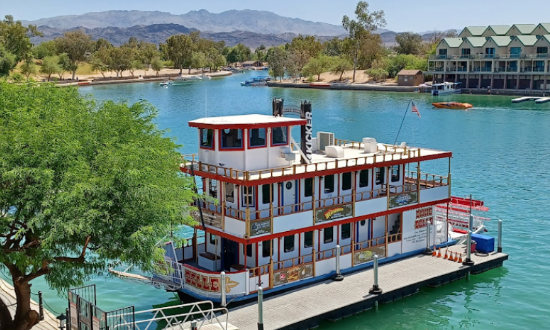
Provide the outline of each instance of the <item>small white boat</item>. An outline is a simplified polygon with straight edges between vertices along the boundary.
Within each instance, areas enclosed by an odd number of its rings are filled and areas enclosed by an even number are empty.
[[[164,81],[159,84],[159,85],[163,87],[167,87],[171,85],[172,85],[172,81]]]
[[[453,83],[455,82],[444,82],[442,83],[438,83],[432,84],[431,94],[434,96],[450,94],[461,93],[461,88],[459,87],[461,83],[459,82]]]
[[[535,103],[540,104],[548,102],[550,102],[550,97],[540,97],[535,100]]]
[[[531,97],[527,96],[529,97],[521,97],[512,99],[512,103],[519,103],[532,100],[536,100],[540,98],[538,97]]]

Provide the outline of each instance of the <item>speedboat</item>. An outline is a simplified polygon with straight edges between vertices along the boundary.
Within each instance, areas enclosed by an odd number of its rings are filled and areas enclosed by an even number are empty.
[[[431,104],[436,108],[453,109],[466,110],[471,108],[474,106],[473,105],[468,103],[454,102],[436,102]]]

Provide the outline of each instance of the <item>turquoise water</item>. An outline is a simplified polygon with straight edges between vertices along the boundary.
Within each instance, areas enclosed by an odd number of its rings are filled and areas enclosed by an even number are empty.
[[[387,305],[381,305],[378,311],[369,311],[334,323],[326,322],[320,327],[325,329],[462,328],[547,328],[550,321],[550,254],[549,232],[550,176],[547,166],[550,162],[550,104],[538,105],[533,103],[511,104],[511,97],[459,95],[442,97],[438,99],[472,103],[476,108],[470,111],[436,110],[431,108],[432,97],[427,94],[288,89],[257,87],[242,87],[238,84],[256,73],[251,73],[203,81],[190,82],[182,86],[161,87],[156,83],[149,83],[86,87],[80,89],[83,94],[89,94],[100,100],[113,99],[135,102],[145,98],[159,109],[158,124],[181,145],[181,153],[193,153],[197,150],[196,131],[188,127],[187,122],[198,117],[250,113],[270,114],[272,97],[285,98],[285,105],[299,105],[300,100],[312,101],[314,131],[334,131],[338,138],[359,140],[363,137],[374,137],[380,142],[393,143],[407,104],[412,99],[419,108],[422,118],[408,112],[398,140],[412,145],[452,151],[453,194],[483,199],[490,208],[489,216],[494,220],[488,223],[490,234],[496,236],[496,218],[504,221],[504,251],[510,254],[510,260],[501,268],[437,288],[425,289],[418,294]],[[98,304],[106,310],[134,304],[138,310],[173,300],[173,294],[142,284],[99,274],[90,282],[98,284]],[[66,307],[66,299],[47,289],[43,281],[39,280],[32,287],[33,291],[45,291],[45,301],[57,313]],[[369,288],[358,288],[367,292]]]

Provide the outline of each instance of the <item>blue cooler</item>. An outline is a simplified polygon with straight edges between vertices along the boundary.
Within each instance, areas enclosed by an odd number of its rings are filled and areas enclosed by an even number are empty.
[[[482,253],[489,253],[494,251],[494,238],[486,235],[474,234],[472,234],[472,240],[476,242],[476,251],[478,251]]]

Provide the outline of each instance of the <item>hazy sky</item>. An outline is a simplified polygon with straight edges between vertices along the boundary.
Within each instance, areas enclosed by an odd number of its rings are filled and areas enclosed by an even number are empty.
[[[306,20],[325,22],[340,25],[343,14],[352,15],[358,0],[242,0],[238,1],[222,0],[204,0],[200,1],[178,0],[162,0],[158,1],[142,0],[0,0],[0,15],[12,14],[16,20],[29,20],[60,15],[80,14],[93,11],[118,10],[155,10],[169,12],[175,14],[182,14],[192,10],[204,9],[217,13],[232,9],[250,9],[271,11],[283,16],[302,18]],[[386,28],[397,32],[406,31],[421,32],[431,30],[440,30],[452,28],[460,29],[467,25],[479,25],[550,22],[550,0],[524,0],[520,1],[502,0],[465,0],[457,1],[435,0],[369,0],[371,10],[384,10],[387,22]]]

